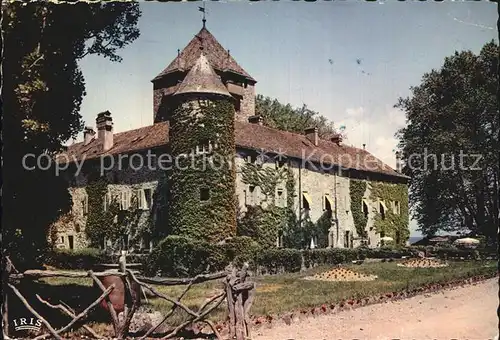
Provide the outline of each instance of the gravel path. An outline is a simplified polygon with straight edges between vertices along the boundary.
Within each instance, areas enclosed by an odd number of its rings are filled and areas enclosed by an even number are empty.
[[[435,294],[419,296],[399,301],[373,305],[329,315],[324,315],[299,321],[288,326],[284,324],[268,329],[263,328],[253,332],[253,340],[341,340],[352,339],[389,340],[396,339],[401,340],[412,339],[419,340],[433,339],[483,340],[492,339],[498,334],[498,320],[496,312],[499,303],[498,296],[498,277],[480,283],[452,290],[445,290]]]

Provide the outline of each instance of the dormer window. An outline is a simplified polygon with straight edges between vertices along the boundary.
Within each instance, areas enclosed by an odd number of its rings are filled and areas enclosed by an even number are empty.
[[[196,154],[204,154],[209,153],[212,149],[210,141],[207,139],[202,139],[199,144],[196,148]]]
[[[247,162],[253,164],[260,164],[260,158],[257,152],[253,152],[252,150],[247,156]]]

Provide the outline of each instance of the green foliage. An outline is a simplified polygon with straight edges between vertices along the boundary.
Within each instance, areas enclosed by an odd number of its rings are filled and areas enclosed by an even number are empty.
[[[296,249],[268,249],[258,254],[256,261],[257,265],[261,267],[264,271],[270,274],[274,274],[286,272],[298,272],[301,268],[302,260],[301,251]]]
[[[369,182],[370,192],[370,199],[374,201],[378,199],[385,201],[388,209],[385,212],[385,219],[383,219],[380,213],[376,209],[374,223],[374,227],[378,233],[385,233],[385,236],[392,237],[396,245],[404,245],[410,234],[409,227],[408,194],[408,188],[406,184],[395,184],[380,182]],[[390,201],[398,201],[400,206],[400,214],[395,214],[389,204]]]
[[[236,174],[233,166],[235,149],[234,130],[234,106],[228,99],[217,98],[213,100],[183,101],[173,113],[170,126],[170,144],[173,157],[178,161],[178,166],[173,167],[169,174],[169,228],[173,234],[195,239],[217,242],[234,235],[236,231],[236,199],[234,190]],[[205,140],[211,142],[214,150],[207,154],[195,155],[194,150]],[[208,201],[201,201],[200,196],[201,189],[209,189],[210,197]],[[183,154],[190,155],[184,159],[178,156]]]
[[[83,129],[80,107],[85,91],[85,81],[78,62],[86,55],[97,54],[114,61],[119,59],[117,51],[137,38],[139,34],[137,23],[140,15],[138,3],[96,3],[58,4],[47,2],[2,2],[3,57],[2,68],[9,71],[3,73],[2,100],[4,112],[8,112],[3,118],[4,129],[2,135],[5,145],[16,145],[3,150],[4,180],[2,189],[3,223],[3,247],[16,263],[32,261],[28,267],[39,261],[39,257],[47,248],[47,229],[61,215],[71,210],[71,200],[63,176],[55,176],[55,170],[53,166],[46,170],[25,170],[22,160],[25,155],[33,154],[37,157],[45,153],[50,158],[60,151],[66,141],[79,133]],[[32,161],[27,161],[27,166],[37,165]],[[28,214],[25,210],[26,206],[31,210]]]
[[[192,239],[180,236],[172,235],[162,240],[147,258],[144,263],[144,270],[147,275],[155,275],[159,272],[162,276],[185,277],[191,277],[203,273],[220,271],[224,269],[228,262],[224,248],[215,244],[199,240]]]
[[[262,249],[262,248],[255,240],[250,237],[244,236],[238,236],[227,240],[223,246],[228,261],[235,263],[237,265],[241,265],[245,262],[249,262],[250,266],[255,266],[255,259]]]
[[[115,222],[115,218],[119,211],[119,206],[117,202],[113,200],[110,204],[108,201],[106,212],[104,209],[104,204],[108,191],[108,182],[105,177],[101,177],[89,182],[86,188],[88,199],[88,213],[85,230],[92,247],[98,247],[103,244],[104,237],[111,239],[117,239],[120,233],[120,230]]]
[[[499,48],[496,42],[492,41],[483,46],[479,54],[468,51],[456,52],[445,59],[441,68],[424,74],[421,84],[412,88],[412,97],[400,98],[396,106],[406,113],[408,124],[398,132],[403,159],[407,165],[402,171],[411,177],[410,198],[413,213],[423,235],[434,235],[439,231],[466,233],[470,231],[484,235],[493,240],[497,237],[499,209],[499,132],[498,81]],[[482,155],[477,164],[478,157],[472,155]]]
[[[362,200],[366,190],[367,186],[367,182],[351,179],[350,182],[350,210],[352,214],[355,226],[358,236],[363,237],[367,237],[366,226],[368,220],[363,211],[363,204]]]
[[[256,241],[264,248],[271,248],[276,246],[276,240],[280,232],[284,231],[286,221],[285,208],[281,208],[274,206],[270,206],[265,209],[260,206],[248,206],[245,215],[239,219],[237,232],[239,236],[245,236],[253,238]]]
[[[102,246],[104,238],[111,241],[114,245],[126,233],[129,237],[129,242],[131,246],[138,241],[144,234],[151,234],[152,218],[152,213],[150,213],[148,219],[141,221],[141,217],[144,212],[136,208],[138,199],[135,195],[131,197],[131,202],[129,210],[121,210],[117,197],[109,196],[108,191],[109,181],[104,177],[90,178],[86,187],[86,191],[88,199],[88,213],[86,223],[85,231],[92,247],[98,248]],[[106,203],[106,211],[104,208],[104,201],[112,199]],[[121,249],[122,243],[117,247]]]
[[[293,212],[294,192],[294,181],[292,171],[287,167],[277,168],[271,167],[264,167],[258,164],[246,163],[242,169],[242,182],[248,185],[258,186],[265,197],[262,201],[267,205],[264,209],[261,205],[255,206],[248,206],[247,211],[239,220],[237,234],[252,237],[265,249],[275,247],[278,236],[287,233]],[[275,200],[277,187],[279,183],[284,183],[286,188],[287,200],[287,208],[275,206]]]
[[[303,250],[304,264],[306,268],[314,267],[314,266],[327,264],[328,265],[334,265],[352,261],[362,258],[359,256],[360,252],[352,249],[338,249],[334,248],[332,249],[325,249]]]
[[[328,119],[317,112],[308,109],[305,104],[299,108],[294,108],[289,104],[286,105],[281,103],[276,99],[272,99],[261,95],[256,95],[256,114],[264,118],[264,124],[267,126],[278,129],[302,134],[305,129],[315,126],[320,130],[318,132],[320,137],[326,137],[337,133],[333,123],[328,121]]]
[[[48,254],[45,260],[45,264],[59,269],[86,270],[91,270],[96,265],[102,263],[111,263],[111,258],[105,254],[102,250],[93,248],[86,248],[88,249],[70,250],[54,250]]]

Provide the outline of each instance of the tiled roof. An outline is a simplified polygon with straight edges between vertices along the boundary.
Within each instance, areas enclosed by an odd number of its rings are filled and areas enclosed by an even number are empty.
[[[241,122],[235,122],[235,139],[237,147],[277,153],[292,158],[304,159],[325,164],[334,164],[353,169],[378,173],[396,177],[407,178],[379,160],[365,150],[345,145],[340,146],[327,140],[319,139],[318,146],[314,146],[304,135],[279,130],[256,124]],[[106,152],[102,152],[101,145],[97,139],[85,146],[83,142],[74,144],[68,147],[67,151],[58,156],[58,161],[62,163],[68,161],[81,160],[84,154],[86,160],[99,157],[103,155],[112,155],[143,150],[155,147],[168,145],[168,131],[169,127],[166,121],[149,126],[114,134],[114,146]]]
[[[210,93],[224,95],[231,97],[230,93],[228,91],[220,79],[215,73],[204,54],[202,53],[194,65],[179,86],[175,94],[176,95],[188,93]]]
[[[81,160],[85,155],[85,160],[96,158],[106,155],[112,155],[143,150],[165,145],[168,143],[168,122],[161,122],[149,126],[114,134],[113,137],[113,147],[105,152],[102,151],[102,144],[96,137],[87,146],[82,142],[68,146],[66,151],[56,156],[57,162],[64,163],[68,161]]]
[[[236,134],[236,142],[237,146],[258,150],[262,149],[268,152],[274,152],[278,154],[283,154],[288,157],[308,160],[322,164],[333,164],[358,170],[375,172],[398,177],[406,177],[385,164],[365,150],[345,145],[338,145],[328,140],[319,139],[317,147],[304,135],[283,131],[256,124],[240,122],[235,122]]]
[[[179,70],[184,71],[190,69],[195,63],[199,57],[202,51],[201,47],[203,47],[203,51],[211,65],[215,70],[224,71],[228,70],[244,76],[250,80],[255,81],[233,58],[220,44],[216,39],[206,28],[202,28],[198,34],[197,34],[171,63],[158,75],[154,79],[154,80],[158,79],[167,74]]]

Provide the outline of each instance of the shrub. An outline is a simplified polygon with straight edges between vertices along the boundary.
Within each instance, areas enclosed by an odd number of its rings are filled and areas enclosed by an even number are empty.
[[[49,253],[46,258],[45,264],[61,269],[74,269],[87,270],[91,269],[97,264],[111,261],[110,257],[100,250],[93,248],[84,249],[69,251],[71,250],[54,250]]]
[[[230,239],[222,246],[225,250],[225,255],[228,262],[230,261],[235,263],[236,265],[241,266],[244,262],[248,262],[252,268],[255,266],[255,260],[258,254],[261,250],[259,244],[250,237],[246,236],[238,236]]]
[[[335,265],[348,262],[355,260],[362,259],[366,258],[364,250],[352,249],[348,249],[330,248],[332,249],[327,249],[303,250],[304,264],[306,268],[314,267],[320,265]]]
[[[295,272],[300,271],[301,267],[302,261],[301,251],[296,249],[269,249],[259,253],[256,258],[256,263],[259,268],[264,271],[271,274],[275,274],[285,272]]]
[[[159,272],[162,276],[185,277],[190,277],[207,272],[215,272],[223,269],[228,263],[223,247],[209,243],[180,236],[171,235],[167,237],[160,242],[150,255],[146,257],[143,263],[143,268],[146,275],[155,275]]]

